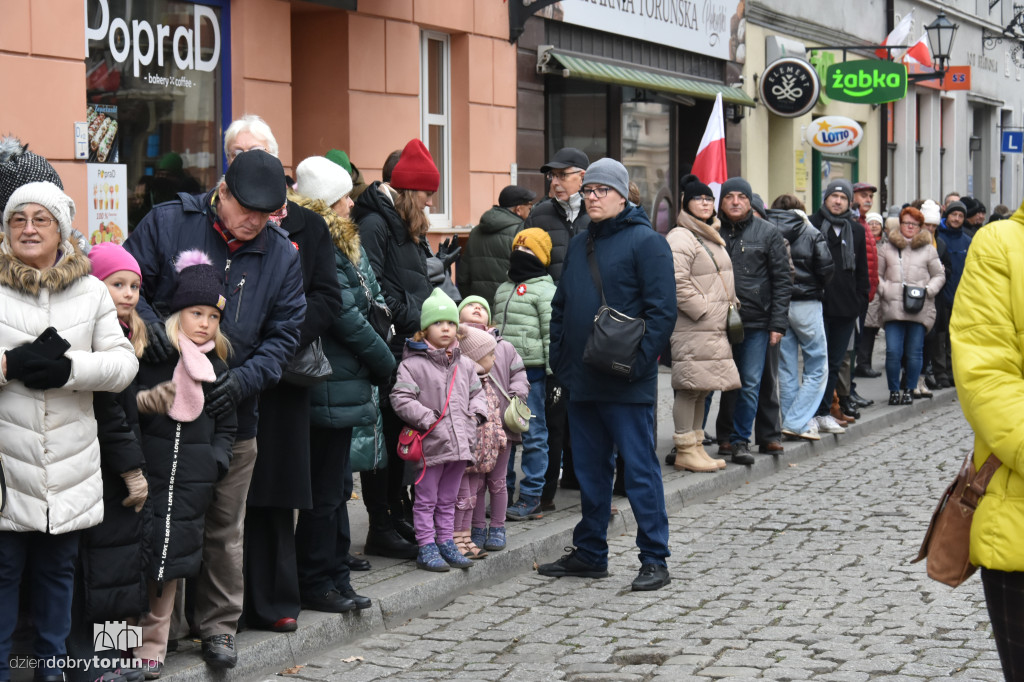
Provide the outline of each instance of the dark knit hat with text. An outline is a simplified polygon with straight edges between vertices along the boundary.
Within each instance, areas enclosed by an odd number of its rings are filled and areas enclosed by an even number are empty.
[[[175,260],[175,267],[178,272],[178,282],[171,300],[171,312],[177,312],[188,307],[201,305],[210,306],[223,311],[227,301],[223,294],[223,282],[220,270],[214,266],[208,255],[203,251],[196,249],[181,252]]]
[[[424,191],[430,193],[437,192],[440,181],[440,174],[426,146],[418,139],[413,139],[408,142],[402,151],[400,158],[392,173],[390,185],[395,189]]]

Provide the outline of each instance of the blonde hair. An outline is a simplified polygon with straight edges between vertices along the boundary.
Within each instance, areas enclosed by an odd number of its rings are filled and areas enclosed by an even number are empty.
[[[214,350],[216,354],[222,361],[226,361],[233,352],[232,346],[227,337],[223,334],[221,326],[219,324],[214,339]],[[177,311],[168,317],[165,323],[165,329],[169,340],[174,348],[180,352],[178,337],[180,330],[180,318],[181,312]]]
[[[417,244],[427,233],[430,226],[429,219],[424,211],[417,206],[413,196],[414,190],[396,190],[397,196],[394,203],[396,210],[400,217],[406,224],[411,237]]]
[[[127,327],[129,331],[129,339],[133,347],[136,356],[140,359],[148,343],[148,336],[145,322],[141,317],[135,308],[130,311],[127,323]]]

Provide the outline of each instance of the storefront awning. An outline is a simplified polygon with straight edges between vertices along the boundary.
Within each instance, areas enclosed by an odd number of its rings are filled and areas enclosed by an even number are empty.
[[[626,62],[600,59],[568,52],[548,46],[542,46],[538,50],[538,72],[559,75],[569,78],[577,78],[634,87],[704,99],[714,99],[717,93],[721,93],[723,101],[750,107],[756,107],[755,101],[740,88],[681,76],[670,72],[651,69]]]

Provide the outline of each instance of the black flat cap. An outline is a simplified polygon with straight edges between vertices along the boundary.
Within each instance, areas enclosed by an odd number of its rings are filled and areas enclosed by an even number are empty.
[[[251,150],[238,155],[228,168],[225,179],[231,195],[246,209],[263,213],[273,213],[284,205],[286,198],[286,181],[282,165],[276,157],[262,150]]]
[[[553,159],[540,168],[540,172],[545,173],[555,169],[562,169],[574,167],[586,170],[590,163],[587,155],[579,149],[570,147],[560,149],[555,155]]]
[[[531,204],[536,198],[536,194],[532,191],[526,188],[513,185],[508,185],[499,193],[499,206],[505,208],[511,208],[526,204]]]

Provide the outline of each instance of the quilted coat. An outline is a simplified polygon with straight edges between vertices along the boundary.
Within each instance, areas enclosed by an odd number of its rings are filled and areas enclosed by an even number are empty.
[[[1020,419],[1024,406],[1024,272],[1020,265],[1024,260],[1024,208],[1024,204],[1009,219],[990,223],[973,237],[957,292],[950,325],[954,376],[961,408],[974,431],[974,462],[979,468],[993,452],[1003,463],[991,480],[974,516],[971,529],[970,560],[977,565],[1003,571],[1024,571],[1024,424]]]
[[[709,391],[739,389],[740,380],[726,333],[726,320],[730,303],[736,302],[731,259],[725,249],[724,241],[718,233],[719,221],[717,217],[710,226],[682,210],[679,215],[678,226],[665,235],[672,251],[678,312],[671,338],[672,358],[672,385],[674,389]],[[703,242],[714,256],[714,261],[698,240]],[[721,277],[716,269],[715,262],[721,270]]]
[[[931,328],[936,318],[935,297],[941,292],[945,279],[945,272],[932,242],[932,234],[923,228],[909,243],[897,227],[889,233],[889,241],[879,248],[879,294],[881,301],[881,318],[883,323],[891,321],[911,321],[923,324],[927,330]],[[909,315],[903,308],[903,282],[911,285],[924,286],[926,290],[926,299],[922,311]],[[901,280],[901,253],[903,276]]]
[[[509,209],[498,206],[494,206],[483,214],[478,225],[473,228],[463,249],[457,271],[457,283],[462,296],[479,295],[493,305],[496,291],[501,283],[506,279],[513,240],[517,232],[523,228],[524,220]]]
[[[551,374],[549,354],[550,334],[551,304],[556,288],[551,276],[546,275],[526,280],[518,285],[507,280],[498,287],[492,307],[495,326],[501,330],[502,337],[511,343],[522,358],[525,367],[543,367]]]
[[[103,518],[99,444],[93,406],[93,391],[119,392],[130,384],[138,369],[138,361],[117,320],[115,307],[104,283],[92,276],[89,259],[65,240],[56,265],[41,271],[28,266],[12,255],[0,252],[0,353],[32,341],[51,325],[72,346],[65,354],[73,364],[68,382],[62,387],[43,391],[30,389],[20,381],[0,377],[0,435],[9,500],[0,520],[0,531],[35,531],[60,534],[96,526]]]

